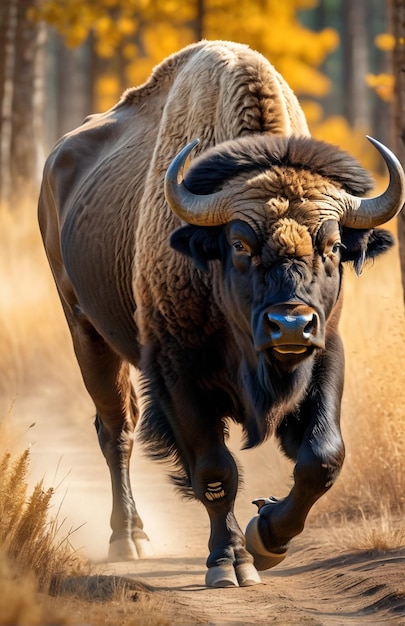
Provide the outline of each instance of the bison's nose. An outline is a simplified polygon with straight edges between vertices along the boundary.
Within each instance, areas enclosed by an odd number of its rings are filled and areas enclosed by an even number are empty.
[[[271,347],[279,353],[292,353],[299,354],[307,351],[308,347],[324,347],[324,339],[319,316],[315,310],[306,305],[289,303],[272,306],[262,313],[262,318],[257,320],[257,325],[254,335],[255,346],[256,350],[262,350]]]
[[[278,344],[281,340],[292,344],[297,343],[305,342],[311,337],[311,333],[316,331],[318,323],[318,317],[316,313],[309,312],[307,313],[290,313],[284,314],[278,311],[271,311],[267,313],[267,323],[269,330],[269,335],[274,345]]]

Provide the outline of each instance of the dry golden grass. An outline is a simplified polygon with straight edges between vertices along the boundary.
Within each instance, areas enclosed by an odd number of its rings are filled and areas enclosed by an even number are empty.
[[[54,488],[45,489],[42,481],[36,484],[31,494],[28,493],[27,478],[29,466],[29,450],[25,450],[13,460],[10,453],[5,452],[0,460],[0,546],[2,550],[21,571],[31,570],[35,576],[40,590],[46,592],[57,592],[63,579],[75,568],[80,568],[80,563],[69,545],[69,536],[60,542],[57,538],[58,532],[57,520],[49,520],[49,508]]]
[[[6,556],[0,549],[0,584],[1,588],[0,601],[0,626],[62,626],[73,623],[64,619],[62,612],[59,612],[46,605],[46,597],[39,593],[37,582],[34,575],[28,572],[22,573]]]
[[[29,450],[25,450],[14,458],[10,452],[3,452],[0,457],[0,626],[35,626],[53,624],[57,626],[72,623],[63,617],[63,613],[49,606],[46,601],[48,592],[57,592],[63,580],[76,569],[79,563],[67,540],[57,541],[57,521],[49,519],[49,507],[53,492],[52,488],[44,489],[42,482],[38,483],[30,495],[28,491],[27,478],[29,467]],[[4,418],[0,423],[0,438],[2,451],[8,445],[7,428]]]
[[[344,514],[340,522],[335,516],[325,516],[327,523],[329,538],[334,547],[343,550],[352,550],[386,552],[405,547],[405,528],[400,515],[395,517],[390,509],[383,504],[372,516],[368,516],[363,509],[359,510],[355,524],[348,524]]]
[[[54,489],[45,489],[42,481],[36,484],[31,494],[27,484],[30,453],[27,449],[14,457],[9,451],[0,454],[0,626],[69,626],[80,624],[97,626],[168,626],[173,622],[167,618],[165,600],[158,595],[151,594],[148,586],[132,579],[115,576],[92,575],[90,565],[76,555],[70,544],[70,534],[61,540],[57,517],[50,520],[49,511]],[[9,424],[7,419],[0,420],[0,450],[7,448]]]

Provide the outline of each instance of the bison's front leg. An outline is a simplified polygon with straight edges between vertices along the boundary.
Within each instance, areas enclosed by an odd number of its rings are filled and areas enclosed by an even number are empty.
[[[260,578],[254,566],[252,557],[245,547],[245,538],[236,520],[234,513],[234,505],[238,483],[238,473],[235,461],[225,445],[216,443],[209,446],[210,450],[207,454],[200,454],[192,473],[192,484],[194,492],[198,498],[206,507],[210,520],[211,529],[209,543],[210,554],[207,561],[206,585],[212,587],[248,586],[260,583]]]
[[[343,386],[343,351],[339,337],[335,337],[329,343],[329,349],[318,360],[314,373],[313,382],[305,400],[302,404],[299,412],[287,416],[279,427],[278,432],[283,449],[290,458],[296,461],[294,469],[294,485],[288,496],[284,499],[266,498],[255,501],[259,507],[259,514],[251,520],[246,530],[247,547],[254,557],[255,566],[260,570],[267,569],[276,565],[284,558],[290,540],[302,531],[308,514],[313,505],[333,484],[342,466],[344,458],[344,448],[340,428],[340,409]]]

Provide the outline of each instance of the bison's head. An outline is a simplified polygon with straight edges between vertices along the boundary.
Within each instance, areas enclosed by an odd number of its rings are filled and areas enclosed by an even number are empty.
[[[177,230],[171,237],[171,246],[192,258],[197,268],[207,272],[209,260],[221,260],[223,275],[221,298],[244,353],[253,351],[263,359],[289,371],[325,346],[328,325],[339,297],[343,262],[352,261],[358,273],[367,259],[374,257],[392,245],[393,239],[389,233],[376,227],[386,222],[399,212],[405,202],[405,177],[399,162],[388,149],[371,139],[386,161],[391,176],[387,191],[377,198],[362,198],[372,185],[370,177],[355,160],[335,147],[306,137],[251,136],[225,143],[205,152],[193,162],[184,180],[179,182],[178,177],[188,155],[199,141],[194,141],[179,153],[168,170],[165,185],[166,198],[173,212],[188,224]]]

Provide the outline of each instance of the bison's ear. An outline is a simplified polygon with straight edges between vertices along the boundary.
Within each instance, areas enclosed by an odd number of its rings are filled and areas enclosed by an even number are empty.
[[[171,247],[181,253],[192,258],[197,269],[205,272],[209,272],[208,260],[221,259],[221,242],[223,239],[223,227],[204,227],[188,225],[175,230],[171,235],[169,241]]]
[[[361,230],[346,228],[342,228],[342,242],[345,246],[342,250],[342,262],[352,262],[357,275],[360,275],[366,262],[373,259],[387,251],[394,245],[395,240],[392,234],[388,231],[383,229]]]

